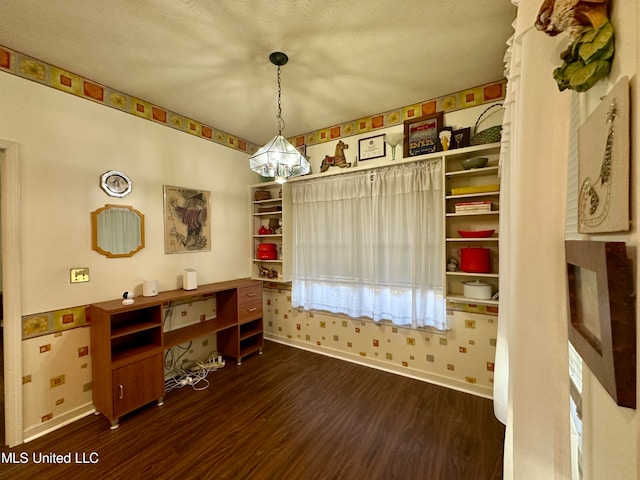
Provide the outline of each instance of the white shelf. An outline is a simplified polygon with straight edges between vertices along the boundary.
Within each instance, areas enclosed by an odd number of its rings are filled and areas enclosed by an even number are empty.
[[[484,300],[474,299],[460,295],[447,295],[447,300],[452,302],[479,305],[484,305],[499,306],[499,300]]]
[[[473,277],[496,278],[500,277],[498,273],[477,273],[457,271],[447,271],[446,274],[450,276]]]
[[[477,169],[459,170],[446,172],[446,176],[450,178],[461,176],[474,176],[493,175],[497,175],[499,167],[497,166],[488,166],[490,167],[476,168]]]
[[[282,238],[282,234],[266,234],[262,235],[258,234],[257,235],[253,235],[253,238]]]
[[[257,213],[253,213],[253,216],[259,217],[264,216],[277,216],[282,215],[282,211],[275,211],[271,212],[267,212]]]
[[[492,191],[490,192],[471,193],[467,194],[448,195],[445,197],[447,200],[454,199],[462,199],[476,197],[492,196],[496,196],[500,194],[500,191]]]
[[[474,212],[452,213],[446,213],[447,218],[448,217],[454,217],[471,216],[492,215],[498,215],[500,211],[492,211],[488,212]]]
[[[499,237],[479,237],[475,238],[453,237],[450,237],[446,238],[447,243],[448,242],[488,242],[492,241],[495,242],[499,241]]]
[[[280,279],[272,279],[256,276],[252,276],[251,279],[265,282],[280,283],[288,283],[290,282]]]

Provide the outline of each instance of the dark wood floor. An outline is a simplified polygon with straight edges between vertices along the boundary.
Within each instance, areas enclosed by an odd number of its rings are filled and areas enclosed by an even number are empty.
[[[118,429],[110,430],[108,421],[102,415],[92,415],[36,440],[12,449],[1,449],[0,478],[23,479],[218,479],[303,480],[318,479],[486,480],[502,478],[503,426],[493,417],[491,401],[485,399],[266,341],[264,354],[246,359],[240,367],[231,363],[209,376],[211,384],[207,390],[197,392],[187,387],[167,393],[163,407],[151,405],[123,418]],[[71,454],[71,464],[37,464],[41,454]],[[7,464],[8,452],[15,452],[16,462],[25,457],[25,464]],[[78,464],[82,459],[98,463]]]

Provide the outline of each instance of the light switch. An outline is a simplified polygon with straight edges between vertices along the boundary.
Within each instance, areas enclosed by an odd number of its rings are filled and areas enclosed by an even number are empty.
[[[72,268],[70,271],[70,282],[72,283],[89,282],[89,270],[88,266],[83,268]]]

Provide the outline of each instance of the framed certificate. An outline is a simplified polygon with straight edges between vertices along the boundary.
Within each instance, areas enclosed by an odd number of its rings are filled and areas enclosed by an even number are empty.
[[[386,155],[386,145],[384,140],[385,134],[360,139],[358,144],[359,148],[358,157],[359,161],[368,160],[376,158],[385,157]]]

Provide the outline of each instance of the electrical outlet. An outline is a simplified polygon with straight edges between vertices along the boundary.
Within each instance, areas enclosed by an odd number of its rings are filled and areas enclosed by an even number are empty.
[[[83,268],[72,268],[70,271],[70,282],[73,283],[89,282],[89,270],[88,266]]]

